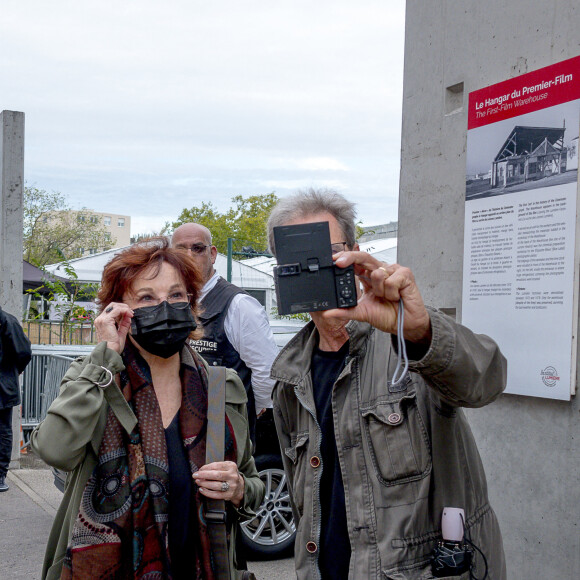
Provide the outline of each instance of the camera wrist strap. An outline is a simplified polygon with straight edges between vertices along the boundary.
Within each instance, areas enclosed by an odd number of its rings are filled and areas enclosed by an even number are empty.
[[[391,381],[391,386],[396,386],[400,384],[406,375],[408,370],[409,364],[405,341],[403,332],[404,326],[404,310],[403,301],[401,298],[399,301],[397,319],[397,363]],[[403,361],[404,365],[401,371],[402,362]]]

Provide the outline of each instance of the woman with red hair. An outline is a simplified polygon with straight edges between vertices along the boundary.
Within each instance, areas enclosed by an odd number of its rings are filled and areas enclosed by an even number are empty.
[[[234,538],[229,538],[227,554],[211,540],[204,509],[204,499],[225,500],[229,517],[249,518],[259,506],[265,491],[253,461],[247,422],[245,388],[235,372],[227,370],[224,460],[205,465],[208,400],[208,364],[188,345],[187,338],[199,338],[202,333],[197,329],[196,306],[201,280],[194,261],[188,254],[170,248],[164,237],[135,245],[116,255],[105,267],[98,297],[100,315],[94,320],[100,342],[90,355],[73,363],[63,379],[60,394],[51,406],[45,420],[34,430],[30,441],[35,452],[50,465],[70,472],[62,501],[48,543],[42,578],[129,578],[218,579],[219,558],[228,558],[231,578],[235,578]]]

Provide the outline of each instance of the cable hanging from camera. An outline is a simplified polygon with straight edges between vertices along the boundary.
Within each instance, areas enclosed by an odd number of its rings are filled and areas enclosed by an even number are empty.
[[[398,386],[402,381],[406,375],[409,367],[409,361],[406,349],[406,345],[403,332],[404,326],[404,311],[403,300],[400,298],[398,307],[397,322],[397,364],[392,377],[391,382],[391,386]],[[402,361],[404,364],[401,371]]]

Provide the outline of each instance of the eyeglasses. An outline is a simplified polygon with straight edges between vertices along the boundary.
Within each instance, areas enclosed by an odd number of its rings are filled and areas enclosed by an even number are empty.
[[[331,244],[332,254],[338,253],[344,251],[346,248],[347,242],[337,242]]]
[[[191,299],[191,295],[181,291],[175,291],[164,299],[154,297],[148,294],[143,294],[145,295],[135,297],[134,301],[136,304],[135,308],[158,306],[165,301],[174,309],[181,310],[188,308],[190,305]]]
[[[186,246],[180,245],[176,246],[176,249],[181,250],[190,251],[195,254],[202,254],[205,250],[207,248],[212,246],[208,245],[198,244],[194,244],[190,246]]]

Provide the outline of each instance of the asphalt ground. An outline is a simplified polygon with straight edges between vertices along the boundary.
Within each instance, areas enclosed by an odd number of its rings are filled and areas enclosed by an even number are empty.
[[[40,579],[43,558],[47,539],[62,496],[59,490],[55,487],[52,472],[43,462],[32,454],[21,455],[20,468],[8,471],[7,483],[10,487],[9,491],[0,493],[0,580],[21,580]],[[295,576],[293,558],[275,560],[249,562],[248,568],[255,573],[258,580],[293,580]]]

